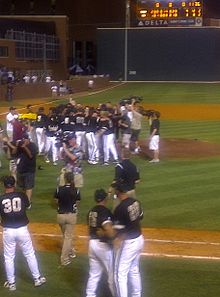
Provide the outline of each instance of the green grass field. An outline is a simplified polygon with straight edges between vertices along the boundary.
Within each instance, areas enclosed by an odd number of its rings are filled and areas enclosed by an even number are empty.
[[[146,159],[136,156],[132,158],[141,171],[141,182],[137,188],[137,194],[143,205],[145,214],[142,226],[151,227],[158,227],[207,230],[220,230],[220,201],[219,197],[220,189],[219,175],[220,171],[220,156],[193,160],[176,159],[168,160],[162,160],[158,165],[148,164]],[[220,292],[219,280],[220,276],[220,269],[219,262],[152,258],[143,258],[141,265],[144,291],[144,297],[217,297]],[[59,255],[53,252],[49,253],[38,253],[41,269],[49,281],[44,287],[37,289],[33,288],[27,267],[22,256],[17,256],[17,290],[15,294],[19,297],[37,296],[48,297],[65,296],[83,297],[88,270],[88,261],[87,256],[78,256],[70,267],[63,269],[58,269]],[[220,102],[220,84],[166,84],[130,83],[106,92],[76,99],[84,104],[96,105],[101,102],[109,101],[116,102],[121,98],[131,95],[139,95],[144,97],[144,103],[178,103],[182,104],[197,103],[215,104]],[[56,223],[56,210],[53,200],[53,195],[56,185],[56,180],[61,164],[56,168],[44,163],[40,156],[37,164],[43,166],[44,170],[37,170],[36,185],[33,198],[33,208],[29,213],[30,222],[45,222]],[[216,143],[220,143],[220,121],[187,121],[165,120],[161,119],[161,137],[166,138],[174,138],[197,139]],[[93,204],[93,194],[95,189],[101,187],[107,189],[113,178],[114,172],[114,167],[91,166],[84,162],[85,185],[82,191],[82,199],[78,219],[78,223],[85,223],[87,211]],[[146,139],[148,132],[147,120],[145,118],[141,138]],[[0,275],[0,280],[3,284],[5,278],[3,266],[3,260],[1,254]],[[0,287],[1,296],[12,296],[6,289]],[[5,160],[0,175],[5,174],[9,168]],[[109,297],[103,286],[100,291],[100,296]]]

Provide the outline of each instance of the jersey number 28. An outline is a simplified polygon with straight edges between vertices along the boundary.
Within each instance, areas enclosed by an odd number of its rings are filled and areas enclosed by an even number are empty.
[[[129,216],[131,221],[134,221],[138,219],[140,215],[140,207],[138,202],[136,200],[134,203],[128,206],[128,210]]]

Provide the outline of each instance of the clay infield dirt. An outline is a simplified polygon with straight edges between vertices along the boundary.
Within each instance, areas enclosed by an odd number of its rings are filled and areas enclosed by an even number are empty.
[[[145,237],[145,245],[143,254],[147,256],[159,256],[176,257],[220,260],[220,232],[207,231],[168,229],[144,228],[143,230]],[[163,119],[186,120],[220,120],[220,105],[214,104],[210,105],[202,104],[149,104],[145,104],[145,109],[153,109],[158,110],[162,113],[161,122]],[[200,157],[208,157],[212,155],[220,155],[220,144],[215,144],[207,142],[203,142],[198,140],[176,139],[161,139],[161,158],[187,158],[192,159]],[[33,238],[34,244],[39,251],[51,251],[59,253],[61,247],[62,239],[59,227],[55,224],[31,223],[30,228]],[[86,253],[88,241],[86,226],[77,224],[76,228],[75,241],[77,253]],[[31,99],[31,104],[37,108],[42,105],[46,108],[54,104],[42,99],[36,100]],[[8,109],[4,107],[0,107],[0,113],[2,119]],[[29,103],[27,99],[19,102],[19,107],[24,107]],[[143,149],[146,145],[144,140],[141,144]],[[16,107],[16,101],[12,104]]]

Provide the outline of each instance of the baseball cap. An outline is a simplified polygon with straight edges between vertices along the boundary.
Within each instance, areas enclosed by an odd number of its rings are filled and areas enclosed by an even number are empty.
[[[111,184],[111,185],[113,188],[121,193],[125,193],[128,192],[128,184],[123,182],[124,181],[116,181],[116,182]]]
[[[3,183],[5,188],[11,188],[15,186],[15,178],[12,176],[7,176],[3,177]]]
[[[75,132],[71,133],[65,138],[68,140],[75,139],[76,137],[75,133],[73,133]]]
[[[8,109],[11,110],[16,110],[16,108],[12,106]]]
[[[95,192],[94,197],[96,202],[100,202],[104,200],[107,196],[107,194],[105,190],[103,189],[97,189]]]

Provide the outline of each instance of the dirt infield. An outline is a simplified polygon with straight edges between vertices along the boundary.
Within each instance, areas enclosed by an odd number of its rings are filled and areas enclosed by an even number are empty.
[[[179,159],[177,158],[186,159],[197,159],[204,158],[212,156],[219,156],[220,154],[220,144],[211,143],[198,140],[176,139],[161,139],[160,142],[160,153],[161,159]],[[141,141],[140,145],[141,147],[142,155],[150,159],[151,154],[148,148],[146,141]]]
[[[147,103],[142,106],[146,109],[159,110],[161,114],[161,120],[165,119],[168,120],[219,120],[220,118],[219,108],[220,106],[219,104],[147,104]]]
[[[161,115],[161,120],[165,119],[168,120],[219,120],[220,118],[219,107],[220,109],[220,104],[151,104],[145,103],[141,104],[145,109],[156,110],[160,111]],[[35,108],[36,111],[38,106],[44,106],[47,110],[50,106],[54,106],[54,104],[58,102],[59,98],[55,100],[51,98],[38,98],[40,99],[35,99],[27,100],[29,99],[20,100],[16,100],[10,103],[21,110],[25,108],[27,104],[32,104]],[[92,95],[93,93],[87,92],[81,92],[83,93],[72,94],[71,97],[76,98],[80,101],[80,97]],[[8,112],[8,107],[0,107],[0,115]],[[112,85],[102,91],[109,89],[117,87],[117,85]],[[102,92],[101,90],[96,91],[98,92],[94,92],[94,94]]]
[[[143,255],[148,256],[167,257],[201,259],[220,260],[220,232],[199,231],[176,229],[167,229],[145,228],[143,230],[145,240],[145,244],[143,252]],[[43,224],[33,223],[29,226],[33,239],[34,245],[38,251],[51,251],[60,253],[62,241],[61,233],[57,224]],[[87,229],[86,225],[76,225],[75,244],[76,250],[78,254],[87,253],[88,242]]]

